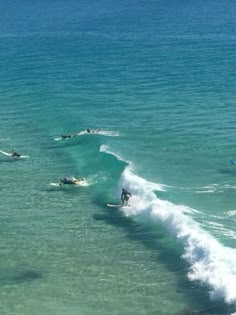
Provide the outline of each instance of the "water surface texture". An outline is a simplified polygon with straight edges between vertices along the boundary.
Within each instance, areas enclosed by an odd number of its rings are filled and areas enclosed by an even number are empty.
[[[236,7],[234,1],[141,1],[137,0],[117,1],[85,1],[65,0],[41,1],[15,1],[0,3],[0,150],[9,152],[13,149],[30,158],[14,159],[0,153],[1,184],[0,189],[0,315],[192,315],[230,315],[236,313],[236,166],[229,161],[236,159],[235,137],[236,95],[235,65],[236,61]],[[71,175],[86,178],[89,186],[52,187],[50,183]],[[119,204],[122,186],[131,191],[130,208],[108,208],[107,203]],[[61,134],[80,133],[77,137],[60,141]],[[102,130],[97,135],[81,132],[88,128]]]

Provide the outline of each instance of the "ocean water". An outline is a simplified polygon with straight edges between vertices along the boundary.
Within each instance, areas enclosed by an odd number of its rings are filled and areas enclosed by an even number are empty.
[[[0,153],[1,184],[0,189],[0,315],[7,315],[107,315],[230,315],[236,313],[236,166],[229,161],[236,158],[235,144],[236,88],[235,72],[236,56],[236,7],[233,1],[138,1],[90,1],[60,0],[35,2],[15,0],[9,3],[0,2],[0,150],[9,152],[13,149],[30,158],[14,159]],[[49,182],[58,182],[61,177],[70,175],[87,178],[88,187],[51,187]],[[108,208],[107,203],[119,203],[122,186],[131,191],[130,208]],[[82,134],[77,137],[62,141],[54,141],[62,134],[81,132],[87,128],[103,130],[97,134]]]

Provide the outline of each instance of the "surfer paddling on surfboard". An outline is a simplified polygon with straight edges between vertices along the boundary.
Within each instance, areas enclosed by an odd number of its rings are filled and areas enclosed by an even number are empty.
[[[89,133],[98,133],[102,130],[100,129],[95,130],[87,129],[86,129],[86,132]]]
[[[30,157],[26,155],[22,155],[18,153],[14,150],[13,149],[10,153],[8,152],[7,152],[0,150],[0,154],[1,153],[11,158],[13,157],[14,158],[18,158],[16,159],[20,158],[18,159],[24,158],[28,158]]]
[[[14,150],[11,151],[11,156],[14,157],[19,157],[22,155],[18,153]]]
[[[61,186],[66,184],[70,185],[77,184],[80,182],[86,180],[83,178],[77,179],[74,177],[64,177],[66,178],[60,179],[60,183],[59,185]]]
[[[73,134],[63,135],[62,133],[61,138],[62,140],[72,138],[77,136],[77,134]]]
[[[129,206],[128,201],[130,197],[132,197],[131,193],[129,192],[124,188],[122,188],[121,198],[122,204],[122,206]]]

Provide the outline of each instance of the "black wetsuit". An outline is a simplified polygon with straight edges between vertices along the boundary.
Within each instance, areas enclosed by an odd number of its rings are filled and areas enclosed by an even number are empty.
[[[60,182],[60,185],[69,184],[69,185],[72,184],[76,184],[76,183],[78,180],[74,178],[66,177],[62,179],[60,179],[61,184]]]
[[[70,135],[61,135],[61,138],[64,139],[70,138],[74,136]]]
[[[73,184],[76,182],[70,178],[66,177],[62,179],[60,179],[60,181],[62,185],[65,184]]]
[[[21,155],[14,151],[12,151],[12,157],[20,157]]]

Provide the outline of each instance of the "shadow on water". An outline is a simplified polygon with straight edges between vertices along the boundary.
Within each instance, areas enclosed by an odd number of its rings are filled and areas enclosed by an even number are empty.
[[[3,270],[0,273],[0,284],[4,285],[9,284],[19,284],[28,282],[32,282],[36,280],[39,280],[43,278],[43,274],[42,270],[37,270],[32,268],[26,269],[25,268],[23,269]]]
[[[68,147],[72,147],[80,145],[84,142],[83,141],[69,142],[70,141],[63,142],[65,141],[60,141],[60,143],[58,146],[55,142],[55,144],[48,145],[50,144],[45,145],[45,148],[48,149],[59,149]]]
[[[183,253],[183,249],[181,245],[175,243],[173,247],[168,243],[166,243],[166,231],[163,226],[158,225],[158,230],[151,225],[149,226],[146,224],[137,222],[133,218],[124,216],[118,209],[105,207],[103,201],[98,199],[93,202],[101,207],[102,207],[104,212],[101,214],[96,214],[92,217],[96,220],[101,220],[107,223],[123,230],[128,238],[133,241],[140,242],[142,245],[153,253],[153,259],[158,262],[162,262],[170,272],[175,273],[178,277],[176,292],[183,294],[191,301],[193,308],[184,310],[180,313],[172,313],[176,315],[228,315],[232,313],[232,308],[221,301],[217,302],[213,302],[210,300],[207,288],[196,282],[190,282],[186,275],[189,269],[189,266],[187,262],[180,257]]]
[[[84,136],[79,136],[74,138],[57,141],[54,140],[51,144],[48,144],[44,146],[48,149],[59,149],[63,148],[72,147],[80,145],[87,144],[88,143],[88,139],[85,134]],[[95,140],[91,141],[91,138],[89,142],[89,143],[93,142],[96,143],[96,141]]]
[[[41,189],[41,191],[51,193],[56,193],[60,192],[61,194],[76,195],[83,193],[87,191],[87,187],[85,186],[79,186],[69,185],[66,185],[62,186],[57,186],[53,187],[53,186],[43,189]]]
[[[23,159],[16,159],[11,158],[7,159],[0,159],[0,163],[14,163],[25,160]]]
[[[236,176],[236,169],[220,169],[219,172],[223,174],[233,175]]]

